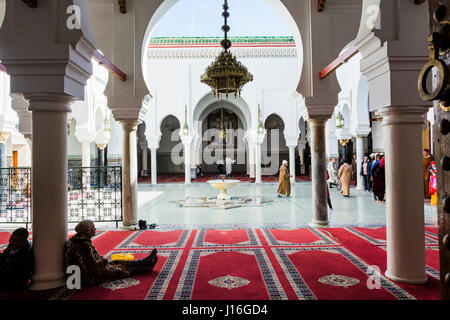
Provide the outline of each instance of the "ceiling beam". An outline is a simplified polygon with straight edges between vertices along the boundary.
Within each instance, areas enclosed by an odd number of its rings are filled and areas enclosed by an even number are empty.
[[[321,12],[325,9],[326,1],[327,0],[318,0],[318,11]]]
[[[351,58],[358,53],[358,49],[354,46],[351,46],[337,58],[321,71],[320,75],[320,79],[323,79],[341,66]]]
[[[125,73],[122,71],[107,58],[101,53],[97,50],[95,52],[93,57],[97,62],[108,70],[115,76],[122,81],[126,81],[127,77]]]
[[[124,14],[127,12],[126,4],[126,0],[118,0],[118,3],[120,10],[121,13]]]
[[[37,8],[37,0],[23,0],[24,3],[31,8]]]

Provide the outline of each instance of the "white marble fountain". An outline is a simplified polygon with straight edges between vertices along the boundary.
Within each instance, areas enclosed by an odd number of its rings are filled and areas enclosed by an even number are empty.
[[[239,184],[240,180],[229,180],[222,178],[207,181],[212,187],[221,191],[216,198],[198,197],[189,197],[184,200],[179,201],[175,201],[180,207],[195,208],[204,207],[222,209],[229,209],[241,207],[251,207],[260,206],[273,201],[267,198],[257,196],[247,197],[232,197],[228,194],[227,190],[232,188]]]
[[[221,191],[217,198],[218,201],[226,201],[231,200],[231,198],[227,192],[227,190],[237,185],[241,181],[237,180],[233,180],[218,179],[214,180],[211,180],[207,181],[211,186]]]

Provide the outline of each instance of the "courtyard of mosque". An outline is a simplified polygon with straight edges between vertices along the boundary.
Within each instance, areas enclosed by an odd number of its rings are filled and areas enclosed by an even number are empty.
[[[217,196],[218,191],[206,183],[201,183],[189,185],[181,184],[161,184],[154,186],[147,184],[140,184],[138,190],[138,219],[146,220],[148,224],[157,224],[157,229],[183,229],[214,228],[223,229],[246,228],[280,228],[293,229],[311,226],[312,217],[312,187],[311,182],[299,182],[292,184],[291,198],[277,198],[277,183],[265,183],[256,185],[252,183],[241,183],[229,191],[231,197],[264,197],[274,201],[259,206],[234,208],[230,209],[208,208],[189,208],[178,205],[177,201],[191,198],[206,197],[211,198]],[[329,227],[348,226],[359,226],[374,227],[386,225],[386,203],[376,204],[371,192],[362,191],[351,188],[351,198],[344,198],[337,188],[331,188],[330,194],[333,210],[328,211]],[[436,208],[427,203],[424,205],[425,219],[425,225],[437,225]]]

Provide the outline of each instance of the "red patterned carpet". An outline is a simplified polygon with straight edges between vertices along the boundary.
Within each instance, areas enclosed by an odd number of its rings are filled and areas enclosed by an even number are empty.
[[[77,291],[60,290],[52,299],[87,300],[269,300],[310,300],[314,299],[329,300],[369,300],[440,299],[437,228],[426,227],[426,258],[428,283],[421,286],[407,285],[394,282],[383,276],[386,269],[386,244],[385,228],[311,228],[292,230],[268,229],[216,230],[212,229],[164,231],[154,230],[132,232],[128,231],[99,232],[93,241],[100,253],[108,257],[113,253],[132,253],[137,260],[144,257],[157,247],[159,259],[154,272]],[[0,246],[7,242],[7,234],[0,233]],[[374,273],[372,266],[377,266],[382,274]],[[35,299],[24,294],[23,299]],[[0,299],[8,299],[8,296],[0,296]],[[379,279],[377,288],[374,278]]]
[[[185,177],[184,173],[182,174],[158,174],[157,183],[185,183]],[[205,174],[204,176],[192,181],[194,183],[203,183],[216,177],[218,175],[212,174]],[[242,174],[232,174],[232,178],[243,182],[247,182],[254,181],[254,179],[249,179],[248,175]],[[271,176],[262,176],[262,182],[278,182],[278,175]],[[151,183],[150,176],[145,177],[139,177],[138,180],[139,183]],[[304,181],[311,181],[311,178],[307,176],[297,176],[296,179],[297,182]]]

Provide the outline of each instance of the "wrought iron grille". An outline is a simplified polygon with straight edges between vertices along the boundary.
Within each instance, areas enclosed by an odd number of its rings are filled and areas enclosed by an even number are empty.
[[[31,219],[31,168],[0,168],[0,223],[10,223],[12,224],[17,223],[26,224],[30,223]]]
[[[122,210],[122,168],[119,166],[109,166],[107,167],[69,167],[68,172],[68,222],[78,222],[84,219],[90,219],[96,222],[116,222],[116,227],[119,221],[123,221]],[[6,223],[8,224],[19,223],[28,225],[31,221],[31,168],[0,168],[0,223]]]
[[[68,222],[77,222],[87,218],[97,222],[115,222],[122,221],[122,183],[121,179],[122,171],[120,166],[110,166],[106,167],[70,167],[68,173]]]

